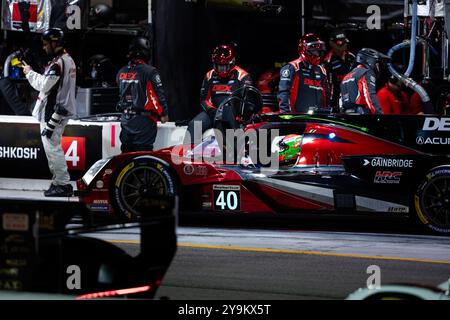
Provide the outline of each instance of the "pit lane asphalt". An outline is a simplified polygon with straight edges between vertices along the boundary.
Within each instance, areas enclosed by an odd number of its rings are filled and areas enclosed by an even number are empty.
[[[418,234],[396,234],[378,230],[374,232],[357,232],[353,231],[297,229],[287,230],[249,229],[236,228],[186,226],[178,228],[178,249],[156,297],[167,297],[174,300],[183,299],[205,299],[222,300],[245,299],[343,299],[360,287],[365,287],[369,276],[366,269],[373,264],[381,267],[381,284],[404,282],[435,286],[450,278],[450,238]],[[111,231],[92,235],[100,238],[109,240],[122,248],[130,254],[136,254],[139,249],[139,231],[135,229]]]

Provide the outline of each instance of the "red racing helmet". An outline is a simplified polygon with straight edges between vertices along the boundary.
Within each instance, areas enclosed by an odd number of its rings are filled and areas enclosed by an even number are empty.
[[[212,54],[212,61],[214,66],[214,70],[215,70],[219,77],[223,77],[224,78],[228,76],[235,66],[235,52],[232,46],[228,45],[218,45],[214,50]]]
[[[308,33],[310,34],[306,34],[300,38],[299,43],[298,49],[300,56],[307,62],[314,65],[319,65],[326,51],[325,43],[316,35],[312,33]]]

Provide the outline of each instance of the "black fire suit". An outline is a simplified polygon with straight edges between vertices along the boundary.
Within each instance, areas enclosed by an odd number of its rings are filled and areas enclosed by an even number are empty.
[[[344,78],[352,69],[355,62],[356,58],[350,51],[346,51],[344,60],[339,56],[333,54],[333,51],[330,51],[326,56],[324,60],[324,65],[327,70],[329,82],[331,86],[331,106],[337,111],[339,106],[340,86]]]
[[[185,136],[185,143],[194,142],[195,137],[194,134],[195,123],[201,124],[201,134],[213,127],[217,109],[223,101],[231,95],[235,91],[245,85],[252,85],[253,82],[249,74],[244,70],[236,66],[230,73],[228,77],[224,78],[218,76],[214,69],[210,70],[204,78],[200,94],[200,101],[203,111],[197,115],[194,119],[190,121],[187,131],[190,134]],[[230,108],[224,108],[222,116],[222,119],[228,123],[230,128],[236,128],[236,112]]]
[[[342,106],[344,110],[355,110],[356,112],[370,114],[382,114],[382,110],[376,93],[376,76],[373,70],[359,64],[355,69],[350,72],[344,79],[341,85],[341,90]]]
[[[125,66],[120,69],[117,75],[117,82],[119,86],[120,98],[118,109],[123,113],[121,117],[121,130],[120,139],[122,144],[121,148],[122,152],[143,151],[151,151],[156,138],[157,130],[157,118],[167,115],[168,111],[167,102],[159,73],[156,68],[147,64],[142,60],[132,60]]]
[[[283,67],[280,72],[280,77],[278,99],[280,110],[282,112],[296,112],[307,113],[310,107],[327,108],[328,106],[330,94],[330,87],[327,76],[327,72],[323,66],[316,66],[306,62],[301,57],[299,59],[292,61]]]

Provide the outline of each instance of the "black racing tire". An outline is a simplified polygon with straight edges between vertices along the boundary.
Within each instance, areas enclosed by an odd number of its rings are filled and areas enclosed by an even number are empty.
[[[433,169],[428,173],[418,187],[414,197],[414,206],[419,222],[433,232],[444,235],[450,235],[450,167],[446,166],[441,166]]]
[[[417,296],[410,294],[394,292],[385,292],[383,293],[375,294],[368,297],[363,300],[372,300],[370,301],[377,300],[397,300],[412,301],[423,300],[423,299]]]
[[[118,169],[112,180],[111,190],[112,204],[115,212],[119,218],[133,221],[138,220],[145,214],[148,218],[152,213],[148,211],[154,210],[154,204],[150,199],[155,196],[170,197],[177,197],[177,185],[170,168],[166,163],[159,159],[149,156],[142,156],[132,159]]]

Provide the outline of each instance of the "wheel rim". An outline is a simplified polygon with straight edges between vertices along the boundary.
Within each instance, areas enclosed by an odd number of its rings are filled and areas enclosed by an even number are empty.
[[[430,181],[425,187],[422,194],[421,201],[423,211],[426,213],[427,218],[432,225],[442,228],[450,228],[450,177],[446,176],[444,177],[438,177]]]
[[[139,167],[132,169],[124,176],[123,181],[120,187],[120,194],[123,204],[127,211],[135,217],[140,217],[151,205],[150,200],[150,196],[167,195],[168,191],[167,182],[159,171],[152,167],[146,166],[144,167]]]

